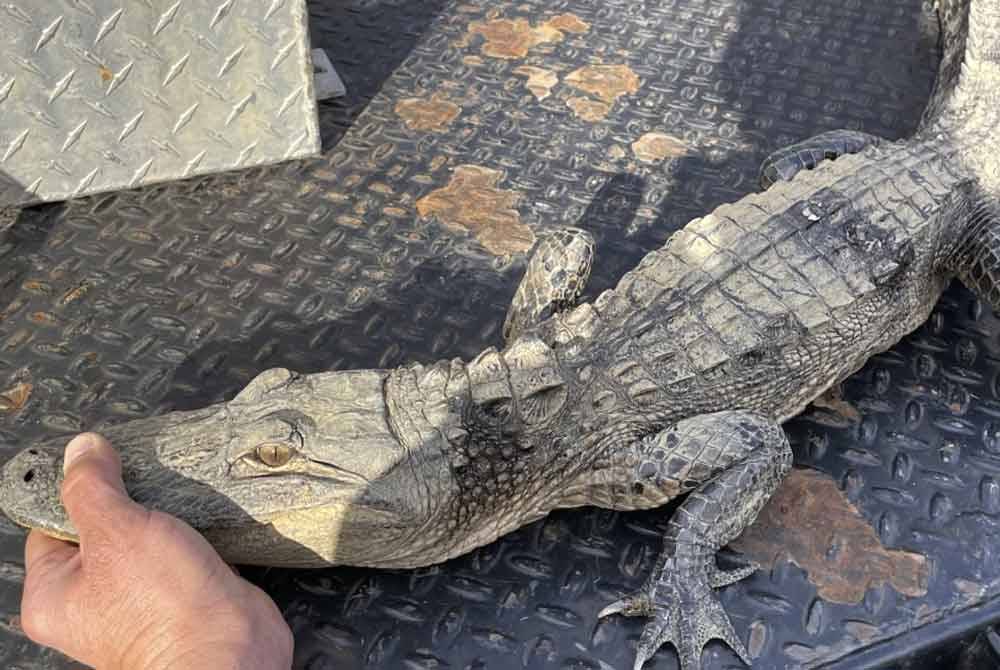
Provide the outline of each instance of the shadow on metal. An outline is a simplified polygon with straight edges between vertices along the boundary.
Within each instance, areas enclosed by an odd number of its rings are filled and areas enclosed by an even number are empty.
[[[450,4],[448,0],[429,0],[416,7],[407,8],[405,0],[378,0],[367,2],[309,0],[311,46],[326,52],[347,87],[347,97],[319,103],[322,150],[325,155],[336,146],[353,123],[426,33]]]
[[[0,314],[3,314],[21,290],[21,283],[29,269],[34,255],[39,252],[61,215],[62,207],[59,203],[34,207],[30,216],[20,209],[0,207]],[[0,171],[0,191],[17,199],[15,192],[19,188],[23,194],[23,186],[18,185],[14,180]]]
[[[509,278],[481,268],[462,257],[427,258],[398,283],[379,288],[378,299],[356,310],[345,310],[340,318],[312,322],[293,312],[276,312],[265,309],[247,314],[249,337],[224,337],[208,341],[191,354],[172,372],[171,389],[162,399],[161,410],[190,410],[231,397],[257,374],[269,368],[284,367],[303,373],[351,369],[390,368],[410,361],[402,346],[425,347],[431,342],[431,350],[415,359],[422,363],[459,356],[469,361],[488,346],[501,346],[500,329],[506,308],[513,296],[521,264],[514,267]],[[471,325],[481,336],[444,343],[435,341],[441,324],[433,318],[419,318],[406,330],[399,348],[387,350],[366,345],[364,333],[391,313],[419,303],[433,303],[446,315],[458,298],[465,304],[479,305],[482,321]],[[590,204],[577,225],[591,232],[599,242],[611,239],[634,218],[642,190],[643,179],[627,174],[612,176]],[[599,251],[597,263],[603,262]]]

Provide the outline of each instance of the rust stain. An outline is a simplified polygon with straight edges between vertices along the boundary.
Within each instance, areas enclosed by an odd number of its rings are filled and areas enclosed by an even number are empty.
[[[617,65],[592,65],[583,67],[569,74],[564,81],[579,90],[588,93],[610,104],[614,103],[620,96],[636,93],[639,89],[640,82],[639,78],[631,68],[623,64]]]
[[[571,97],[566,102],[567,106],[573,111],[576,116],[586,121],[595,122],[604,119],[611,110],[611,106],[606,103],[582,97]]]
[[[480,34],[485,40],[481,50],[484,55],[504,59],[524,58],[530,49],[540,44],[561,41],[564,36],[562,32],[545,24],[534,27],[524,18],[517,19],[498,19],[487,22],[473,22],[469,29],[470,36]]]
[[[30,313],[27,318],[34,323],[43,326],[53,326],[58,325],[59,321],[57,317],[50,313],[41,311]]]
[[[429,99],[413,98],[403,99],[396,104],[395,113],[402,118],[407,127],[412,130],[442,132],[446,130],[460,113],[461,109],[458,105],[436,95]]]
[[[22,409],[27,403],[33,390],[33,385],[26,382],[20,382],[12,388],[6,391],[0,393],[0,412],[8,412],[13,413]]]
[[[732,546],[765,566],[772,567],[780,560],[789,560],[806,571],[810,582],[816,586],[820,597],[834,603],[859,604],[868,588],[887,582],[900,593],[912,597],[926,595],[930,568],[924,555],[900,550],[888,550],[881,544],[875,531],[829,477],[810,470],[795,469],[762,511],[757,521]]]
[[[552,18],[548,21],[547,25],[559,31],[580,34],[587,32],[590,28],[590,24],[584,21],[574,14],[569,13],[565,13]]]
[[[529,251],[534,241],[534,235],[528,226],[521,222],[516,206],[519,199],[518,193],[497,188],[503,174],[499,171],[473,165],[456,166],[449,184],[445,187],[432,192],[415,203],[421,217],[435,216],[444,225],[452,229],[472,232],[487,251],[497,255],[502,255]]]
[[[335,220],[337,224],[355,228],[364,228],[364,223],[363,219],[346,215],[340,215]]]
[[[814,412],[809,418],[820,424],[832,427],[846,427],[859,424],[862,418],[861,413],[855,406],[843,399],[841,386],[837,385],[829,389],[820,396],[813,400],[812,407],[819,410],[825,410],[825,412]]]
[[[91,287],[90,283],[88,281],[84,280],[74,287],[65,292],[63,296],[60,299],[60,304],[64,306],[76,301],[85,296],[89,291]]]
[[[113,78],[113,73],[110,69],[105,66],[99,66],[99,71],[100,77],[103,82],[110,82]]]
[[[478,21],[471,23],[463,44],[467,45],[473,36],[480,35],[485,40],[480,51],[487,56],[506,59],[524,58],[531,49],[541,44],[562,42],[566,33],[585,33],[591,26],[573,14],[562,14],[536,26],[532,26],[526,18],[506,19],[496,19],[485,22]]]
[[[4,322],[8,318],[22,308],[29,301],[22,297],[10,302],[7,306],[0,310],[0,323]]]
[[[382,209],[383,213],[387,216],[399,219],[404,219],[411,216],[411,211],[398,207],[387,206]]]
[[[478,56],[472,55],[467,55],[462,58],[463,63],[468,66],[473,67],[477,67],[481,66],[486,62]]]
[[[539,101],[543,100],[551,94],[552,89],[558,82],[558,76],[550,70],[542,68],[530,66],[521,66],[514,70],[515,74],[522,75],[527,77],[526,87],[532,92]]]
[[[245,254],[238,252],[234,252],[222,260],[221,265],[222,269],[229,270],[238,267],[245,257]]]
[[[686,144],[677,138],[661,132],[647,132],[632,144],[632,149],[637,159],[644,162],[653,163],[669,158],[679,157],[687,153],[688,148]]]
[[[624,158],[628,155],[624,148],[616,144],[610,147],[608,151],[608,156],[613,160],[619,160]]]
[[[47,283],[36,280],[27,280],[22,285],[23,289],[29,292],[45,295],[49,295],[53,292],[51,286]]]

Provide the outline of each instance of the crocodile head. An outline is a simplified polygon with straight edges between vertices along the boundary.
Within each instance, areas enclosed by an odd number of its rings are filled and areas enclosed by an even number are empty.
[[[202,532],[226,560],[236,563],[300,566],[332,564],[380,565],[406,564],[426,501],[417,499],[413,460],[389,427],[383,392],[386,371],[358,371],[299,376],[281,368],[262,373],[231,401],[195,411],[174,413],[133,421],[101,431],[122,454],[124,484],[133,498],[147,507],[175,515]],[[13,521],[71,541],[78,537],[59,499],[65,439],[32,445],[5,464],[0,482],[0,507]]]

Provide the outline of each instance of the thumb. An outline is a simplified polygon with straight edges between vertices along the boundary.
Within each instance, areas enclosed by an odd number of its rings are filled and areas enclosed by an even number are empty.
[[[122,480],[121,460],[118,454],[104,437],[93,433],[84,433],[76,437],[68,443],[64,456],[64,478],[61,490],[62,500],[68,515],[79,534],[81,546],[86,553],[87,544],[96,543],[103,544],[115,538],[128,536],[138,523],[143,523],[148,515],[147,511],[129,498]]]

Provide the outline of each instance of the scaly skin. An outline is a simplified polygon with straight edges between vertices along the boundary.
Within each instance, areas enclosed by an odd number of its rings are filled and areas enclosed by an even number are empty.
[[[821,137],[802,143],[808,154],[776,154],[769,174],[782,181],[692,222],[593,303],[570,308],[589,270],[592,242],[580,231],[548,237],[537,249],[505,327],[510,342],[503,351],[488,350],[473,361],[301,376],[282,369],[265,372],[232,401],[201,410],[134,421],[106,431],[123,455],[126,485],[137,501],[180,517],[204,533],[228,561],[293,566],[348,564],[399,568],[426,565],[463,553],[558,508],[592,504],[615,509],[651,508],[690,492],[666,530],[663,554],[644,588],[604,610],[651,617],[638,644],[637,668],[666,641],[677,646],[683,670],[700,667],[701,648],[709,638],[722,638],[746,660],[746,652],[712,590],[746,576],[753,568],[721,573],[714,554],[752,522],[791,464],[790,450],[779,424],[925,321],[948,281],[957,276],[995,308],[1000,308],[1000,164],[993,130],[999,124],[1000,0],[956,0],[941,7],[945,52],[941,74],[920,131],[910,140],[862,145],[855,134]],[[71,540],[76,535],[58,500],[61,442],[49,442],[22,452],[4,467],[0,505],[13,520]]]

